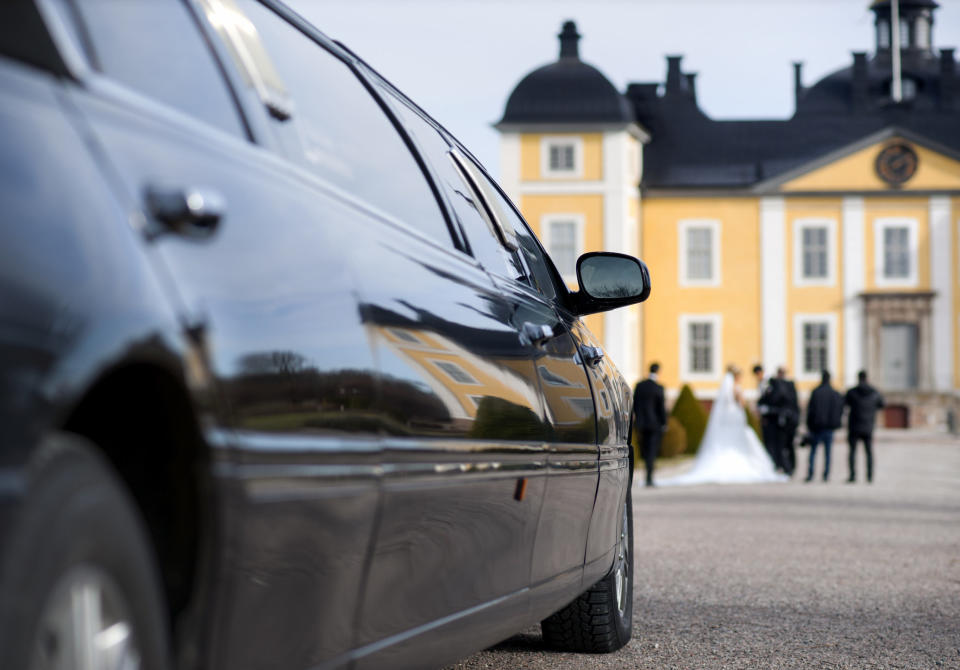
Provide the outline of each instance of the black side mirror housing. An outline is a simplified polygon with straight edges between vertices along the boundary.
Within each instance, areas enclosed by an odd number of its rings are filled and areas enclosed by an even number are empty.
[[[579,315],[584,315],[611,310],[646,300],[650,296],[651,286],[649,270],[643,262],[633,256],[611,252],[590,252],[578,257],[576,269],[580,290],[572,295],[574,311]]]

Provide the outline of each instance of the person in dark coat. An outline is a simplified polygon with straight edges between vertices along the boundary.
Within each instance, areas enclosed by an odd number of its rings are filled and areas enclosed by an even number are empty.
[[[783,366],[777,369],[777,378],[782,385],[787,398],[786,407],[782,411],[782,423],[785,432],[783,448],[783,457],[785,473],[792,476],[795,470],[796,463],[795,440],[800,416],[797,390],[793,380],[786,378],[786,370]]]
[[[792,441],[797,426],[796,391],[792,383],[785,379],[785,370],[779,367],[777,376],[769,379],[762,383],[760,397],[758,401],[758,410],[761,416],[764,444],[777,470],[791,474],[793,473],[787,458],[788,441]],[[759,376],[763,373],[755,368],[754,372]]]
[[[652,363],[649,369],[650,373],[648,378],[638,383],[634,389],[633,408],[634,427],[637,431],[646,470],[646,486],[653,486],[653,474],[655,461],[659,454],[661,439],[667,423],[664,389],[657,381],[657,375],[660,367],[658,363]]]
[[[849,454],[848,458],[849,474],[848,482],[852,483],[856,481],[855,462],[856,446],[858,441],[862,441],[866,455],[867,481],[872,482],[873,470],[872,437],[877,410],[884,406],[883,398],[878,391],[867,383],[867,372],[862,370],[858,374],[858,384],[848,390],[844,398],[844,404],[849,407],[848,424],[848,434]]]
[[[824,447],[825,461],[823,473],[823,481],[827,481],[829,477],[833,431],[841,426],[844,406],[843,396],[830,385],[831,374],[825,369],[822,373],[822,383],[813,390],[807,408],[806,422],[809,433],[810,451],[807,477],[804,481],[809,482],[813,480],[815,454],[818,446],[822,441]]]

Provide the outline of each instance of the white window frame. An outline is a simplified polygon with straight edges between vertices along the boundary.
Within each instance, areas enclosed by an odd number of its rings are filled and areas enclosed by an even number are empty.
[[[708,313],[706,314],[681,314],[679,318],[680,338],[680,361],[681,381],[719,381],[723,367],[720,361],[723,360],[723,341],[722,334],[723,316],[718,313]],[[707,372],[695,372],[691,370],[689,326],[696,323],[710,323],[712,327],[713,339],[713,352],[711,370]]]
[[[874,251],[875,283],[877,287],[886,288],[894,287],[901,288],[908,288],[917,287],[919,283],[918,270],[919,257],[918,232],[918,222],[915,218],[899,217],[880,217],[874,220]],[[885,250],[884,245],[885,231],[889,228],[908,228],[908,245],[910,257],[910,272],[906,278],[891,278],[885,276]]]
[[[821,371],[811,373],[804,370],[804,345],[803,332],[805,324],[826,324],[828,329],[827,340],[827,369],[835,380],[840,378],[837,356],[838,352],[838,334],[837,327],[838,321],[836,313],[796,313],[794,317],[794,368],[796,381],[806,382],[821,381]]]
[[[577,213],[550,213],[542,216],[540,222],[541,242],[549,255],[551,251],[551,225],[555,223],[574,223],[575,262],[584,252],[584,236],[585,218],[583,214]],[[577,284],[576,270],[575,265],[570,275],[563,274],[562,268],[557,268],[566,284]]]
[[[582,178],[584,170],[583,143],[583,138],[579,136],[543,136],[540,142],[541,152],[541,174],[545,177]],[[573,149],[574,164],[573,169],[551,169],[550,160],[550,148],[559,145],[567,146],[572,145]]]
[[[679,286],[684,287],[716,287],[720,285],[722,280],[721,265],[721,221],[714,219],[683,219],[678,222],[679,276]],[[711,277],[706,279],[692,279],[688,277],[688,231],[692,228],[705,228],[711,231]]]
[[[834,218],[799,218],[794,221],[794,238],[793,242],[794,250],[793,258],[794,270],[794,284],[799,287],[814,286],[834,286],[836,282],[837,243],[836,238],[837,223]],[[804,272],[803,261],[804,257],[803,238],[803,231],[810,228],[826,228],[827,232],[826,249],[826,277],[805,277]]]

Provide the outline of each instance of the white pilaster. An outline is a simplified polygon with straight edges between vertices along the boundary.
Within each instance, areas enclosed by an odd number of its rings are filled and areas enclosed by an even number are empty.
[[[786,304],[786,227],[785,202],[783,197],[763,197],[760,203],[761,279],[762,303],[762,344],[763,366],[769,371],[788,363],[786,339],[788,328]]]
[[[623,192],[627,163],[625,133],[621,132],[604,132],[602,141],[603,191],[603,250],[624,253],[626,248],[625,240],[626,204]],[[619,366],[624,365],[628,357],[627,353],[631,346],[636,349],[635,339],[632,333],[628,332],[624,309],[604,312],[604,347],[615,364]]]
[[[500,139],[500,178],[499,183],[506,193],[519,208],[520,205],[520,173],[521,165],[520,134],[512,132],[501,132]]]
[[[843,279],[844,313],[843,325],[844,337],[844,365],[843,386],[852,386],[856,384],[858,371],[864,368],[865,358],[864,350],[865,344],[863,304],[860,296],[866,285],[865,207],[863,197],[847,197],[843,199],[842,211]]]
[[[953,248],[951,242],[951,199],[946,196],[932,196],[929,205],[931,272],[931,289],[937,293],[933,300],[932,327],[933,344],[932,351],[932,359],[933,385],[935,390],[947,392],[953,389],[954,358],[953,354],[954,338],[952,262]]]

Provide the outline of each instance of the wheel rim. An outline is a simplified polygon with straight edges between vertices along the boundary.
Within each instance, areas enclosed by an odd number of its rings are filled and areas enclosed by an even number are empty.
[[[125,599],[111,578],[102,571],[89,566],[79,566],[72,569],[61,578],[45,605],[34,640],[31,670],[137,670],[141,667],[139,650]]]
[[[618,544],[618,548],[616,568],[614,581],[615,585],[616,604],[619,613],[622,617],[625,612],[628,599],[629,580],[628,559],[628,549],[627,547],[629,535],[627,510],[625,505],[622,519],[620,540]]]

